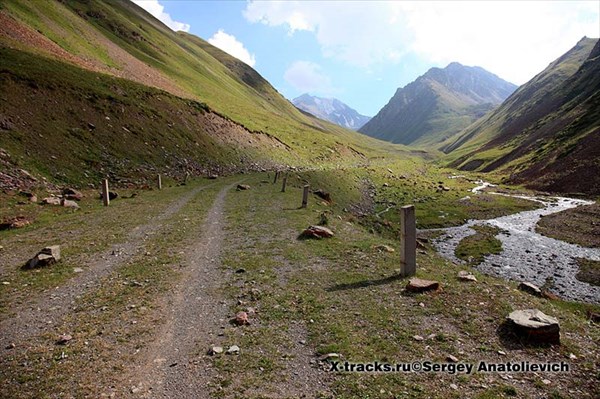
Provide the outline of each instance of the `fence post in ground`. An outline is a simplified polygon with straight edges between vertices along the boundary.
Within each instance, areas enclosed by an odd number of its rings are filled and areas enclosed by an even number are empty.
[[[307,208],[308,197],[309,191],[309,185],[305,185],[303,191],[302,203],[301,208]]]
[[[273,183],[274,185],[277,181],[279,176],[279,171],[275,171],[275,173]]]
[[[103,179],[102,184],[102,194],[103,202],[104,206],[109,206],[110,202],[109,194],[108,179]]]
[[[401,276],[411,276],[416,274],[416,228],[415,209],[414,205],[409,205],[401,207],[401,253],[400,251],[401,259]]]
[[[161,176],[159,173],[157,179],[157,184],[158,190],[162,190],[162,181]]]
[[[284,175],[282,183],[282,187],[281,192],[285,192],[286,188],[287,180],[287,175]]]

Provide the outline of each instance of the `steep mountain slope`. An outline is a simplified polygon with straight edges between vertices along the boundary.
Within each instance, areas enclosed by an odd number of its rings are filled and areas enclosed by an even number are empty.
[[[463,169],[487,171],[502,169],[512,172],[511,181],[526,184],[532,187],[554,191],[583,192],[590,194],[600,194],[600,113],[600,46],[597,39],[583,38],[571,50],[549,65],[546,69],[520,88],[492,113],[468,128],[458,138],[444,146],[452,165]]]
[[[2,70],[0,120],[11,134],[0,134],[0,147],[13,155],[11,163],[22,156],[20,165],[40,174],[59,180],[54,163],[38,153],[44,149],[32,139],[38,131],[52,132],[53,140],[65,142],[52,157],[62,162],[63,151],[73,150],[61,166],[70,181],[82,177],[81,163],[85,157],[75,149],[71,129],[89,130],[86,120],[99,128],[90,136],[104,139],[90,142],[90,151],[104,154],[102,158],[92,157],[98,165],[115,169],[114,173],[136,170],[132,167],[120,168],[107,161],[125,157],[134,164],[144,163],[142,170],[174,166],[162,165],[160,156],[143,157],[146,151],[158,153],[161,147],[169,148],[172,158],[192,159],[200,165],[197,170],[224,167],[257,161],[306,165],[318,162],[363,162],[368,152],[378,156],[388,151],[385,144],[305,114],[293,106],[253,69],[197,37],[183,33],[175,33],[138,6],[128,1],[98,0],[64,0],[60,1],[34,0],[0,1],[0,46],[3,52],[0,62]],[[113,118],[107,109],[111,103],[128,103],[122,108],[133,118],[133,114],[144,115],[137,123],[135,135],[144,146],[130,145],[131,136],[121,137],[124,131],[134,131],[126,124],[107,123],[103,135],[98,133],[105,117]],[[185,136],[169,142],[169,133],[174,126]],[[33,99],[28,92],[30,87],[36,88],[39,101]],[[157,98],[169,98],[170,105],[164,108]],[[194,153],[195,144],[212,149]],[[248,147],[255,147],[243,156],[235,153]],[[195,120],[199,108],[208,117]],[[245,132],[257,140],[247,139],[243,133],[238,138],[235,132]],[[212,147],[220,134],[227,139]],[[112,136],[119,139],[108,146],[103,140],[110,141]],[[44,107],[46,115],[39,115],[37,107]],[[134,102],[129,91],[140,94]],[[74,118],[70,119],[64,108],[68,108]],[[123,82],[119,77],[138,83]],[[24,142],[32,148],[23,148]],[[57,118],[48,117],[56,112]],[[392,151],[405,151],[398,147]]]
[[[393,142],[418,146],[435,146],[457,133],[499,104],[515,90],[516,86],[479,67],[469,67],[456,63],[451,63],[445,69],[433,68],[403,88],[399,88],[385,107],[363,127],[359,131],[370,136]]]
[[[319,118],[356,131],[372,118],[360,114],[341,101],[334,98],[323,98],[310,95],[306,93],[292,100],[292,102],[296,107],[313,115]]]

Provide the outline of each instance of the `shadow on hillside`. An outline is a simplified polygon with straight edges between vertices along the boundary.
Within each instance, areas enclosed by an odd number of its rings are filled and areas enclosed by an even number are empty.
[[[362,288],[366,287],[377,286],[388,284],[390,284],[396,281],[404,279],[400,274],[395,275],[375,280],[365,280],[352,283],[338,284],[333,286],[326,289],[326,291],[331,292]]]

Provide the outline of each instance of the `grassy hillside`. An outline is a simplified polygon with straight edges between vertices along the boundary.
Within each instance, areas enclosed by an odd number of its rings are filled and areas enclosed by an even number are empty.
[[[468,128],[456,140],[447,142],[443,149],[448,154],[449,164],[462,169],[488,171],[500,169],[512,174],[512,182],[527,183],[533,187],[557,191],[583,192],[596,195],[600,193],[597,161],[600,151],[597,139],[599,125],[600,104],[598,99],[600,88],[599,74],[598,39],[584,38],[571,50],[548,66],[545,70],[519,89],[496,110]]]
[[[251,164],[287,164],[301,166],[344,163],[366,162],[368,158],[400,153],[408,156],[409,152],[399,146],[394,147],[301,113],[253,69],[197,37],[183,33],[175,33],[134,4],[126,1],[34,1],[5,1],[0,4],[0,45],[3,49],[2,66],[2,100],[0,116],[7,123],[1,128],[9,132],[0,136],[0,146],[13,158],[2,161],[13,170],[12,177],[23,169],[57,181],[86,183],[108,173],[123,178],[143,177],[156,170],[178,175],[214,170],[237,170],[256,167]],[[39,146],[40,133],[44,138],[45,146]]]

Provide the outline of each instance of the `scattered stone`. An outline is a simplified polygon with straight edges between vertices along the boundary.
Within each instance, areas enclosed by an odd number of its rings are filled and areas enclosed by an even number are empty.
[[[4,281],[3,280],[2,285],[10,285],[10,282],[8,281]]]
[[[521,337],[534,344],[543,343],[560,344],[560,329],[558,319],[547,315],[537,309],[526,309],[524,310],[517,310],[510,313],[507,318],[508,322],[512,324],[516,333]]]
[[[222,354],[224,351],[223,347],[219,346],[214,346],[209,349],[208,354],[212,356]]]
[[[249,319],[248,318],[248,314],[245,312],[242,311],[237,313],[235,319],[235,323],[240,326],[245,325],[250,325]]]
[[[319,239],[324,238],[329,238],[334,236],[334,233],[329,229],[325,227],[321,226],[310,226],[305,230],[303,231],[300,237],[305,238],[315,238]]]
[[[23,267],[25,269],[29,269],[38,268],[42,267],[49,266],[57,262],[61,259],[60,254],[60,246],[58,245],[43,248],[40,252],[26,263]]]
[[[414,335],[413,338],[414,340],[419,341],[423,341],[424,339],[425,338],[419,335]]]
[[[5,347],[5,349],[9,350],[12,349],[13,349],[17,346],[13,343],[11,343]]]
[[[386,181],[384,184],[383,182],[383,187],[389,187],[389,185]]]
[[[477,281],[476,277],[472,274],[467,272],[468,271],[459,271],[458,275],[458,279],[464,281],[470,281],[477,282]]]
[[[458,389],[458,386],[455,384],[450,384],[450,388],[456,390]]]
[[[384,244],[380,244],[380,245],[373,246],[375,247],[373,248],[382,252],[386,252],[391,253],[395,252],[395,249],[390,246]]]
[[[240,353],[240,349],[237,345],[234,345],[230,346],[226,353],[227,354],[231,355],[235,354],[239,354]]]
[[[214,174],[210,174],[208,177],[208,179],[209,179],[213,180],[218,178],[218,175]]]
[[[11,218],[1,223],[0,224],[0,231],[2,230],[15,229],[22,228],[31,224],[31,220],[23,216],[16,216],[18,217]]]
[[[528,282],[521,282],[518,287],[519,290],[523,291],[535,296],[541,297],[542,295],[540,288],[533,284]]]
[[[499,350],[496,352],[500,355],[505,356],[506,354],[506,352]]]
[[[251,187],[248,185],[242,184],[238,184],[236,189],[238,190],[236,191],[249,190]]]
[[[82,268],[77,267],[73,269],[73,272],[76,273],[80,273],[84,271]]]
[[[67,188],[63,190],[63,195],[65,199],[70,200],[79,201],[83,198],[83,194],[79,191],[72,188]]]
[[[88,123],[88,128],[92,130],[94,130],[96,127],[93,123],[89,122]]]
[[[65,345],[73,339],[74,338],[70,335],[66,334],[63,335],[62,334],[56,342],[57,345]]]
[[[78,209],[80,208],[78,204],[74,201],[72,200],[68,200],[64,199],[62,200],[61,201],[61,205],[64,207],[76,209]]]
[[[458,363],[459,359],[452,355],[448,355],[446,358],[447,361],[454,363]]]
[[[236,270],[235,273],[239,274],[244,273],[247,271],[243,268],[240,268]]]
[[[44,205],[55,205],[59,206],[61,205],[61,201],[60,198],[54,197],[47,197],[43,199],[42,199],[41,203]]]
[[[574,360],[578,359],[577,358],[577,356],[572,353],[569,354],[569,359]]]
[[[547,379],[543,379],[542,382],[543,384],[547,385],[551,384],[551,381]]]
[[[418,293],[430,291],[436,291],[440,289],[440,285],[439,282],[435,281],[426,280],[417,278],[411,278],[408,283],[406,287],[406,291]]]

